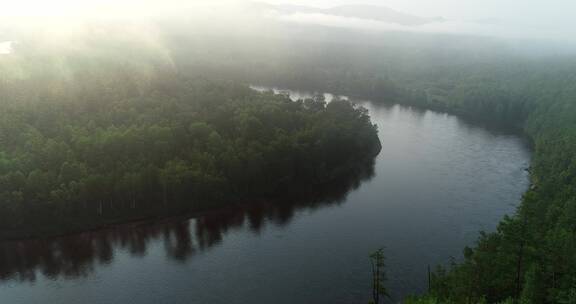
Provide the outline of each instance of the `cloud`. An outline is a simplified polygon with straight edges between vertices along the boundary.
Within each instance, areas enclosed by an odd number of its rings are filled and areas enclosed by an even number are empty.
[[[570,26],[573,22],[564,22],[562,18],[553,18],[548,14],[510,14],[511,8],[503,4],[495,5],[493,0],[489,13],[499,13],[496,19],[487,12],[465,19],[454,17],[443,19],[413,17],[425,20],[422,24],[416,23],[409,24],[386,22],[377,18],[369,19],[347,14],[330,13],[330,8],[305,10],[285,11],[270,9],[263,12],[254,1],[248,0],[54,0],[26,0],[4,1],[0,0],[0,28],[13,27],[57,33],[75,31],[87,22],[97,21],[102,23],[120,21],[142,22],[157,19],[187,21],[189,31],[230,32],[228,31],[261,32],[268,28],[260,22],[279,21],[285,23],[314,24],[326,26],[367,30],[478,35],[505,38],[533,38],[545,40],[576,41]],[[393,8],[400,7],[411,13],[410,4],[430,13],[448,10],[452,7],[459,7],[468,11],[475,11],[480,2],[474,2],[476,6],[465,7],[454,0],[444,0],[436,6],[428,2],[388,0],[382,3],[389,3]],[[267,3],[276,2],[310,5],[315,3],[332,4],[331,9],[337,4],[354,4],[356,0],[321,0],[308,2],[292,0],[259,0]],[[381,0],[371,0],[364,3],[380,4]],[[384,7],[375,5],[374,8],[384,9]],[[533,3],[532,12],[537,7]]]
[[[544,28],[504,22],[501,21],[495,22],[491,19],[489,23],[484,20],[476,20],[470,21],[466,20],[444,19],[433,20],[427,23],[418,25],[409,25],[350,17],[338,16],[320,13],[302,13],[298,12],[286,14],[278,13],[270,15],[271,16],[282,22],[304,24],[312,24],[333,27],[348,28],[361,30],[380,31],[398,31],[422,33],[458,34],[484,36],[503,38],[530,39],[567,40],[574,40],[573,36],[561,31],[554,30],[551,28]]]

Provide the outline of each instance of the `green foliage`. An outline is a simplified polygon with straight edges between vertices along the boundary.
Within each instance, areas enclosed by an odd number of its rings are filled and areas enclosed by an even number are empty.
[[[321,100],[292,101],[285,96],[256,92],[245,86],[227,82],[215,82],[181,75],[165,66],[149,64],[143,72],[141,66],[124,65],[120,72],[117,61],[98,60],[63,54],[59,61],[69,77],[39,77],[34,65],[17,66],[21,70],[27,70],[26,77],[5,77],[0,82],[4,93],[0,102],[0,226],[4,231],[29,230],[38,233],[71,227],[83,227],[125,218],[206,209],[258,199],[274,198],[300,190],[306,191],[344,176],[364,161],[370,161],[380,148],[375,125],[371,123],[366,110],[352,105],[347,101],[337,100],[327,105]],[[0,68],[7,68],[20,63],[1,61]],[[59,73],[46,66],[47,74]]]

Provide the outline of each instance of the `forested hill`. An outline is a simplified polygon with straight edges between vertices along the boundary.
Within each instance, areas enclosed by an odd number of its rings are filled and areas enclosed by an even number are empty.
[[[247,87],[228,82],[214,82],[179,74],[169,65],[119,54],[70,53],[47,56],[23,52],[0,58],[1,88],[0,115],[0,228],[5,236],[47,234],[92,227],[104,223],[143,216],[208,209],[262,199],[272,199],[288,193],[304,192],[350,174],[374,158],[380,148],[376,126],[372,124],[366,110],[343,100],[335,100],[327,105],[321,97],[293,102],[286,96],[255,92]]]

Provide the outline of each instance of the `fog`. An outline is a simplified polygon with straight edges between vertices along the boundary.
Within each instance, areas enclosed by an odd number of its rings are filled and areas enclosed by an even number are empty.
[[[484,1],[478,0],[461,1],[453,0],[430,1],[420,0],[388,0],[384,1],[366,0],[315,0],[311,1],[291,0],[264,0],[260,1],[238,0],[197,0],[193,1],[175,0],[160,1],[156,0],[139,1],[135,0],[96,0],[59,0],[53,1],[25,0],[21,1],[3,1],[0,7],[1,24],[5,32],[7,28],[48,29],[64,32],[74,30],[88,22],[112,23],[121,21],[146,22],[169,19],[191,22],[197,26],[203,25],[222,31],[270,22],[316,25],[364,30],[477,35],[510,39],[527,39],[570,44],[576,42],[573,30],[576,25],[572,13],[576,8],[576,3],[562,0],[548,1],[528,1],[514,0],[505,2],[493,0]],[[425,22],[409,24],[397,21],[400,14],[405,18],[419,18]],[[381,18],[375,17],[379,11],[385,13]],[[345,6],[337,12],[333,8]]]
[[[435,1],[433,5],[428,1],[357,1],[351,0],[317,1],[181,0],[154,0],[88,1],[58,0],[54,1],[25,0],[3,2],[0,11],[0,57],[16,56],[20,53],[71,54],[112,56],[143,64],[149,60],[172,66],[186,64],[202,75],[209,74],[213,77],[260,83],[263,78],[272,83],[270,75],[291,69],[301,69],[301,73],[312,65],[333,66],[337,70],[381,71],[408,79],[423,69],[430,71],[436,66],[455,66],[463,64],[482,64],[517,58],[572,56],[576,50],[576,41],[570,31],[573,22],[569,15],[575,5],[566,1],[549,2],[545,5],[534,1],[510,1],[504,4],[494,1],[461,1],[449,0]]]

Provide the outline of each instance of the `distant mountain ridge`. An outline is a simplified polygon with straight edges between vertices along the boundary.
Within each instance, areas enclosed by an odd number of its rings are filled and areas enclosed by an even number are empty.
[[[325,9],[299,5],[288,5],[290,4],[277,5],[260,3],[256,3],[257,6],[263,9],[270,9],[285,14],[293,14],[297,13],[312,14],[322,14],[343,17],[363,19],[368,20],[372,20],[408,26],[416,26],[434,22],[440,22],[444,20],[442,17],[430,18],[417,16],[401,12],[384,6],[366,5],[343,5]]]

